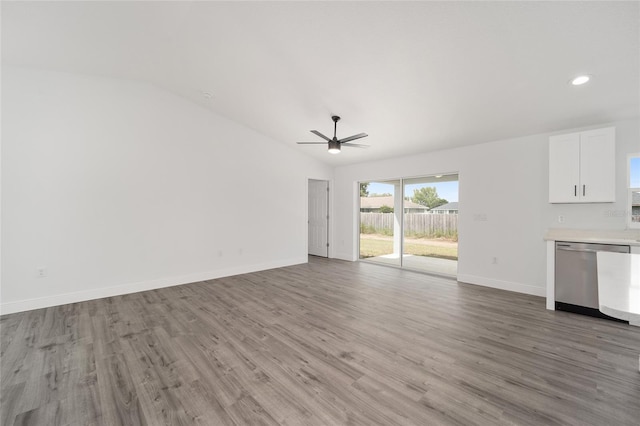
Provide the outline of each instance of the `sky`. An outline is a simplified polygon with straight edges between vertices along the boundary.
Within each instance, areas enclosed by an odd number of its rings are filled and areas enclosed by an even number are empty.
[[[640,157],[635,157],[631,159],[630,178],[630,187],[635,188],[640,188]]]
[[[439,197],[445,199],[449,202],[458,202],[458,181],[452,182],[431,183],[425,184],[413,184],[405,185],[405,196],[412,197],[414,189],[417,189],[428,186],[435,187]],[[373,182],[369,185],[368,190],[369,194],[379,193],[377,194],[388,193],[393,193],[394,186],[390,184],[385,184]]]

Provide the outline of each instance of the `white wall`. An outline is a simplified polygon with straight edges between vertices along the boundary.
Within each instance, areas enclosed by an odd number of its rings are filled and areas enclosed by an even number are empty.
[[[616,126],[617,176],[616,203],[596,204],[554,205],[548,204],[548,138],[550,134],[542,134],[411,156],[336,168],[334,172],[335,188],[335,227],[336,257],[351,260],[357,259],[357,181],[406,177],[456,172],[460,174],[459,197],[460,206],[458,279],[462,281],[543,296],[545,292],[546,276],[545,244],[542,237],[547,229],[553,227],[588,229],[625,229],[625,217],[617,213],[626,211],[626,154],[640,151],[640,121],[636,120],[595,125],[588,128]],[[559,214],[565,215],[566,223],[556,223]],[[497,265],[490,262],[494,256],[498,258]]]
[[[291,149],[183,99],[146,83],[7,67],[2,71],[2,264],[1,309],[5,313],[188,282],[244,272],[306,262],[307,244],[307,178],[331,179],[333,170]],[[36,276],[36,267],[46,267],[47,277]]]

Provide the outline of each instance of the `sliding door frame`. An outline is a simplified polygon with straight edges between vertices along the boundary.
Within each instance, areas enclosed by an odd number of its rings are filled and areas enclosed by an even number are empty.
[[[433,273],[439,275],[437,272],[431,272],[423,270],[404,267],[404,255],[405,237],[404,233],[405,223],[405,210],[404,205],[405,181],[414,179],[435,177],[440,175],[444,176],[457,175],[458,187],[460,184],[460,172],[442,172],[440,173],[431,173],[423,175],[413,176],[407,176],[399,178],[372,179],[370,180],[360,180],[356,182],[357,198],[357,226],[356,230],[357,236],[357,253],[356,260],[377,264],[382,264],[388,266],[424,273]],[[400,181],[401,198],[402,202],[400,226],[399,257],[399,265],[387,264],[379,263],[360,258],[361,232],[361,206],[360,187],[361,183],[379,182],[383,183],[389,181]],[[458,226],[458,236],[459,234],[459,224]],[[458,198],[459,196],[459,188],[458,190]]]

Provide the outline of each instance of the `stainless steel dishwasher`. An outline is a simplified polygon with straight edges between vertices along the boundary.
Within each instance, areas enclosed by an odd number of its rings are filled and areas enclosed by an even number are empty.
[[[596,252],[601,251],[624,253],[630,253],[630,246],[619,245],[565,242],[557,241],[556,245],[555,258],[555,293],[556,309],[600,317],[611,318],[599,312],[598,295],[597,267]]]

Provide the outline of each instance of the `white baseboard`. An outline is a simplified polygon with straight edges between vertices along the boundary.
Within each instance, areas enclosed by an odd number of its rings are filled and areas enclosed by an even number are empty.
[[[505,290],[537,296],[545,297],[546,291],[546,287],[540,287],[506,281],[471,275],[462,274],[458,274],[457,279],[460,282]]]
[[[355,261],[352,254],[348,253],[334,253],[333,258],[349,261]]]
[[[4,315],[19,312],[97,299],[180,285],[236,275],[306,263],[309,259],[305,255],[304,257],[285,260],[247,265],[174,277],[131,283],[76,292],[10,302],[0,304],[0,314]]]

